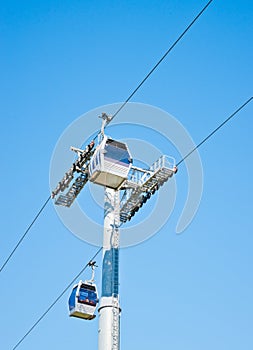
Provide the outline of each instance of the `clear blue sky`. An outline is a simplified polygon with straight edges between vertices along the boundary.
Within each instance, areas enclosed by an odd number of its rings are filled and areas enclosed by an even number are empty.
[[[49,195],[49,171],[50,161],[56,142],[66,127],[83,113],[102,105],[124,101],[151,68],[204,5],[205,1],[182,0],[158,1],[27,1],[11,1],[1,2],[0,18],[1,116],[1,201],[2,227],[0,235],[0,263],[1,265]],[[178,198],[169,222],[151,239],[135,247],[122,249],[120,255],[121,270],[120,287],[122,311],[121,334],[121,349],[226,350],[253,349],[252,328],[253,324],[252,237],[252,121],[253,105],[252,103],[200,149],[204,175],[204,188],[200,207],[192,223],[182,235],[176,235],[175,228],[184,203],[187,189],[187,174],[183,164],[177,176]],[[214,1],[200,19],[134,97],[132,101],[154,105],[170,113],[182,123],[197,144],[222,121],[252,95],[252,63],[253,1]],[[96,247],[87,244],[78,239],[63,226],[50,202],[32,229],[0,276],[1,302],[0,327],[0,348],[8,350],[13,347],[96,251]],[[97,318],[92,323],[69,318],[67,310],[68,292],[18,348],[28,350],[84,348],[97,349]],[[96,276],[100,287],[100,268]],[[97,261],[100,266],[101,255]]]

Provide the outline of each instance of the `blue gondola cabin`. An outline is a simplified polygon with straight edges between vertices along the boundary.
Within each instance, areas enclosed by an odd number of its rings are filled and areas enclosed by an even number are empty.
[[[95,284],[87,281],[81,281],[73,287],[71,294],[69,298],[69,315],[75,317],[82,318],[88,320],[93,320],[96,316],[94,315],[98,302],[98,296],[97,289]]]
[[[98,146],[93,156],[89,166],[89,180],[93,183],[112,188],[117,190],[123,182],[127,179],[131,166],[132,161],[130,153],[126,144],[109,138],[106,136],[104,136],[103,140]]]

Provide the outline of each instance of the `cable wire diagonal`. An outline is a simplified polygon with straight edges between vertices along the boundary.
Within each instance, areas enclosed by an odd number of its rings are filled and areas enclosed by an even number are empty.
[[[206,137],[195,147],[179,161],[176,165],[177,167],[196,150],[210,138],[220,129],[230,120],[238,114],[246,105],[250,103],[253,98],[253,96],[252,96],[245,102],[235,111],[226,119]]]
[[[12,349],[13,350],[17,349],[17,348],[34,329],[43,319],[54,306],[67,291],[80,276],[85,270],[89,265],[97,256],[100,252],[101,252],[102,248],[101,246],[96,253],[94,255],[89,261],[81,270],[71,281],[64,289],[59,295],[50,305],[46,310],[38,319],[32,326],[18,342]]]
[[[26,236],[32,227],[33,225],[39,217],[40,215],[43,211],[50,200],[51,196],[50,195],[42,206],[38,213],[37,213],[35,217],[26,230],[13,249],[3,264],[0,269],[0,272],[2,272],[2,271],[5,267],[15,252]]]
[[[116,112],[112,115],[111,120],[105,125],[105,129],[107,127],[110,122],[114,119],[130,100],[145,82],[151,75],[167,56],[174,48],[190,29],[193,25],[201,16],[213,1],[214,0],[209,0],[206,4],[201,10],[194,18],[186,28],[173,43],[169,48],[153,67],[147,74],[143,79],[128,97],[125,101]],[[98,138],[99,133],[97,133],[97,134],[94,138],[94,140]]]
[[[206,4],[201,10],[194,18],[186,28],[173,43],[169,48],[154,66],[134,90],[120,107],[113,115],[111,120],[109,121],[112,121],[117,115],[125,106],[140,88],[151,75],[162,62],[167,56],[174,48],[185,35],[193,25],[201,16],[213,1],[214,0],[209,0]],[[109,124],[110,123],[108,123],[105,127]]]

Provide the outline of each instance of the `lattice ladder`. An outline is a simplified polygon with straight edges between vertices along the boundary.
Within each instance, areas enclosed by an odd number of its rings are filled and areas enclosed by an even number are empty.
[[[119,350],[119,316],[120,311],[118,299],[117,297],[113,297],[113,304],[112,311],[113,315],[112,322],[112,350]]]

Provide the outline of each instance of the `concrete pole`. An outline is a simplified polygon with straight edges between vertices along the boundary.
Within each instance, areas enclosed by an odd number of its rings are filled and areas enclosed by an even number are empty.
[[[105,193],[104,220],[103,258],[102,271],[102,293],[100,301],[100,305],[98,310],[99,314],[98,348],[98,350],[119,350],[120,346],[120,317],[119,294],[119,222],[120,224],[119,213],[120,199],[119,192],[112,189],[106,188]]]

